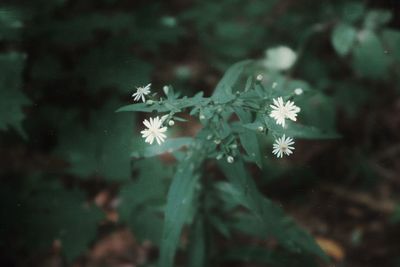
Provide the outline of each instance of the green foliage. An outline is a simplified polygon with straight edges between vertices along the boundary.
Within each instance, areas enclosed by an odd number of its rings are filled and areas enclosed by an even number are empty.
[[[135,151],[130,155],[133,157],[138,157],[136,158],[144,157],[146,158],[155,156],[166,153],[171,153],[179,149],[192,143],[193,139],[188,137],[184,137],[182,138],[168,139],[162,144],[158,146],[154,145],[155,146],[146,146],[139,150],[140,149],[135,149]]]
[[[22,86],[22,73],[26,56],[24,54],[11,52],[11,53],[0,55],[0,69],[2,70],[2,74],[0,77],[0,130],[6,130],[12,127],[21,135],[26,138],[26,134],[23,129],[21,123],[25,117],[25,115],[22,108],[30,103],[26,96],[20,91]]]
[[[7,40],[11,40],[18,39],[20,35],[20,29],[22,28],[23,24],[20,12],[16,9],[10,8],[0,8],[0,41]]]
[[[56,180],[50,180],[37,177],[25,178],[22,190],[15,186],[10,186],[2,187],[2,197],[5,201],[6,207],[14,209],[10,216],[15,216],[15,218],[9,218],[9,222],[17,222],[17,225],[11,225],[7,228],[2,228],[1,234],[3,242],[12,242],[9,238],[18,240],[19,244],[34,251],[50,247],[53,241],[57,239],[61,241],[63,252],[67,260],[71,261],[79,255],[87,248],[89,244],[96,236],[97,225],[104,216],[102,212],[94,207],[90,208],[85,202],[85,198],[83,193],[77,189],[73,190],[67,190]],[[1,209],[2,218],[8,217],[10,211]]]
[[[190,219],[190,214],[191,214],[194,201],[196,185],[199,177],[195,172],[201,165],[207,150],[202,147],[205,144],[197,143],[194,148],[193,154],[189,155],[178,164],[175,176],[174,176],[168,192],[167,203],[165,209],[165,218],[161,245],[160,258],[159,260],[160,266],[173,266],[173,261],[176,249],[179,241],[182,228],[185,222]]]
[[[267,236],[273,236],[279,241],[282,246],[293,252],[303,252],[315,254],[322,258],[327,259],[324,253],[308,234],[296,226],[292,220],[286,217],[281,209],[271,203],[271,201],[262,196],[257,189],[254,183],[247,173],[244,164],[239,158],[235,163],[231,164],[224,163],[219,165],[224,173],[231,182],[237,195],[235,196],[239,202],[253,213],[257,222],[257,227],[253,229],[263,229],[262,232]]]
[[[338,54],[343,56],[347,55],[350,51],[355,41],[357,36],[357,32],[355,28],[354,28],[350,25],[342,23],[337,25],[332,33],[332,44],[334,48]]]
[[[134,122],[130,116],[119,116],[113,112],[117,105],[111,102],[100,111],[92,114],[93,118],[87,127],[76,127],[76,121],[73,119],[63,122],[60,128],[60,145],[57,149],[57,153],[65,157],[70,164],[70,171],[75,174],[82,177],[87,177],[91,175],[99,175],[110,181],[123,181],[129,179],[130,175],[130,161],[129,157],[134,143],[132,136],[132,132],[126,129],[133,129]],[[71,135],[76,138],[71,139]]]
[[[118,196],[120,204],[118,208],[118,212],[122,222],[126,222],[131,228],[139,240],[150,240],[155,244],[159,245],[161,241],[162,229],[163,222],[161,215],[161,206],[164,205],[167,189],[166,179],[172,176],[172,169],[162,164],[156,159],[149,160],[135,161],[134,166],[134,171],[138,172],[139,174],[136,180],[125,183],[121,189]]]
[[[313,3],[299,1],[287,4],[272,0],[225,0],[221,1],[205,0],[170,6],[164,2],[103,0],[99,1],[32,0],[28,3],[16,2],[0,9],[0,131],[13,129],[26,138],[27,155],[35,159],[43,157],[48,165],[28,164],[28,168],[53,168],[53,159],[66,162],[68,166],[55,171],[67,180],[90,182],[92,177],[106,187],[118,188],[116,200],[120,222],[129,226],[137,240],[150,240],[160,248],[159,266],[173,266],[176,251],[187,250],[187,266],[210,266],[221,261],[252,262],[274,266],[316,266],[315,257],[327,258],[308,233],[303,230],[258,188],[267,182],[281,178],[282,174],[315,179],[310,173],[285,163],[278,167],[270,155],[271,141],[285,135],[297,139],[327,139],[340,137],[336,130],[336,109],[342,109],[350,118],[358,118],[360,111],[372,99],[381,97],[374,92],[400,83],[400,32],[391,21],[395,14],[385,9],[371,9],[365,1],[345,1]],[[2,210],[2,226],[0,230],[2,245],[6,247],[12,235],[21,229],[27,229],[15,242],[31,251],[49,247],[54,239],[61,239],[64,255],[71,261],[83,252],[96,236],[97,225],[104,215],[97,209],[86,207],[84,190],[67,190],[58,181],[25,177],[25,170],[4,170],[5,175],[17,173],[15,181],[4,180],[0,188],[6,208],[15,209],[14,215]],[[134,135],[141,130],[139,115],[120,112],[144,112],[167,116],[162,125],[169,127],[166,141],[160,145],[148,145]],[[255,239],[277,239],[278,248],[269,249],[243,245],[230,247],[223,253],[214,244],[215,231],[232,241],[237,233],[248,235]],[[189,97],[182,97],[170,85],[149,95],[146,103],[130,103],[117,109],[137,87],[151,82],[156,89],[171,80],[174,74]],[[301,109],[296,122],[287,119],[285,128],[269,116],[273,99],[280,97],[285,101],[294,101]],[[180,130],[175,132],[169,122],[198,119],[203,129],[194,137],[180,137]],[[230,67],[212,92],[193,92],[191,87],[199,83],[206,88],[213,83],[214,74],[245,58],[259,58],[239,62]],[[252,163],[263,169],[261,179],[253,179],[247,171]],[[161,163],[157,157],[169,153],[168,159],[177,161],[177,166]],[[184,228],[190,243],[185,248],[179,243]],[[45,138],[46,147],[38,151],[29,151],[40,146]],[[368,173],[369,167],[362,172],[357,166],[353,172]],[[368,166],[365,158],[359,166]],[[333,49],[325,49],[329,41]],[[27,115],[27,124],[21,127]]]
[[[265,138],[265,132],[276,138],[285,135],[303,138],[334,138],[338,137],[332,124],[332,110],[325,107],[329,101],[321,95],[315,94],[309,110],[319,108],[327,121],[320,120],[310,112],[305,114],[305,120],[315,126],[305,126],[298,123],[287,122],[287,126],[283,127],[269,116],[272,100],[280,96],[290,100],[294,97],[297,86],[304,87],[306,92],[312,92],[305,82],[294,80],[278,75],[279,85],[264,85],[259,78],[255,83],[248,75],[258,66],[258,62],[248,60],[236,64],[229,68],[217,86],[212,97],[204,98],[201,93],[191,98],[178,98],[171,87],[164,88],[167,99],[150,97],[146,103],[134,104],[119,108],[119,112],[146,112],[155,111],[165,113],[159,127],[167,127],[169,120],[173,120],[176,113],[191,109],[190,114],[198,117],[204,128],[195,138],[182,138],[167,140],[163,144],[135,150],[134,156],[152,157],[170,150],[171,152],[187,144],[187,151],[180,157],[176,172],[168,191],[167,202],[164,212],[165,216],[159,262],[160,266],[173,266],[175,253],[178,247],[181,232],[184,225],[191,222],[192,215],[197,219],[192,226],[189,265],[206,264],[208,255],[206,249],[207,241],[204,236],[204,222],[197,220],[203,217],[207,204],[202,200],[204,182],[199,182],[200,168],[206,158],[227,158],[218,164],[232,186],[229,192],[233,193],[237,205],[244,206],[253,214],[257,224],[257,229],[263,229],[261,238],[274,237],[288,251],[295,253],[301,252],[327,259],[324,253],[308,234],[302,230],[276,206],[259,192],[255,183],[247,173],[238,148],[239,143],[247,155],[248,160],[262,166],[264,161],[260,149],[259,139]],[[212,217],[213,226],[229,237],[229,231],[217,217]],[[238,120],[232,120],[233,113],[237,115]],[[321,126],[322,130],[316,127]]]

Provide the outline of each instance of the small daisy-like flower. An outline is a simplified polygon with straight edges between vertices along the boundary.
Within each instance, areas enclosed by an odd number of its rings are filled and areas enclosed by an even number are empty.
[[[139,87],[135,88],[138,90],[136,92],[132,94],[132,97],[134,97],[134,101],[137,101],[141,99],[144,103],[145,101],[145,96],[149,94],[150,92],[151,83],[149,83],[149,84],[143,87]]]
[[[149,120],[145,120],[144,119],[143,124],[148,128],[142,131],[141,130],[142,137],[145,138],[145,142],[151,144],[153,143],[155,139],[159,145],[163,142],[164,142],[166,137],[165,133],[167,129],[167,127],[162,127],[162,121],[158,116],[154,118],[150,118]]]
[[[271,111],[270,116],[271,117],[275,119],[277,124],[282,126],[283,128],[285,125],[285,119],[287,118],[291,120],[296,121],[297,113],[300,112],[300,108],[293,104],[295,103],[291,101],[288,101],[284,104],[282,97],[278,97],[278,99],[273,99],[274,105],[270,105],[270,106],[273,110]]]
[[[294,152],[292,150],[296,149],[292,146],[290,146],[294,144],[294,142],[291,137],[285,137],[285,135],[284,135],[280,138],[276,139],[274,144],[273,145],[273,149],[272,153],[276,155],[278,158],[282,158],[285,153],[288,156]]]

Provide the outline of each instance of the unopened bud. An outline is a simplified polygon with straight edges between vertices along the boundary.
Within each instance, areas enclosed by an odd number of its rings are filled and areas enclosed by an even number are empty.
[[[296,95],[300,95],[303,94],[303,89],[301,88],[296,88],[294,91],[294,92]]]
[[[263,80],[263,76],[260,74],[256,76],[256,80],[258,81],[262,81]]]
[[[233,163],[234,162],[234,158],[232,156],[228,156],[227,159],[228,164],[229,163]]]
[[[260,126],[256,129],[260,132],[263,132],[264,131],[264,127]]]
[[[215,144],[219,145],[221,142],[221,140],[219,139],[215,139],[214,142]]]
[[[154,104],[154,101],[152,100],[148,100],[147,99],[146,104],[150,105]]]
[[[169,126],[172,126],[176,123],[172,120],[170,120],[168,123]]]
[[[163,90],[166,96],[167,94],[168,96],[169,88],[169,87],[165,85],[164,87],[163,85]]]

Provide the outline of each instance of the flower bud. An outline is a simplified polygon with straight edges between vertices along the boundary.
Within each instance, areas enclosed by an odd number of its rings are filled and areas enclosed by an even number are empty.
[[[175,122],[172,120],[171,119],[168,123],[169,126],[174,126]]]
[[[165,85],[164,87],[163,85],[163,90],[166,96],[167,94],[168,96],[169,88],[169,87]]]
[[[301,88],[296,88],[294,91],[294,92],[296,95],[300,95],[303,94],[303,89]]]
[[[264,131],[264,127],[260,126],[256,129],[260,132],[263,132]]]
[[[234,158],[232,156],[228,156],[227,159],[228,164],[229,163],[233,163],[234,162]]]
[[[260,74],[259,74],[256,76],[256,80],[260,82],[261,81],[263,80],[263,76]]]

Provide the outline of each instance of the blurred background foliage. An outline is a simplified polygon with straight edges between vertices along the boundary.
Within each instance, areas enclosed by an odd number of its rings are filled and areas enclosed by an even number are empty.
[[[400,266],[398,191],[400,187],[400,97],[400,4],[396,1],[225,0],[155,1],[103,0],[76,1],[72,0],[2,1],[0,8],[0,159],[1,187],[0,248],[1,266],[116,266],[154,266],[158,253],[166,194],[174,168],[174,158],[166,155],[146,161],[130,158],[131,153],[144,145],[139,136],[141,117],[114,113],[117,108],[131,101],[130,94],[139,86],[152,82],[155,89],[171,83],[178,91],[190,96],[202,89],[209,96],[221,75],[231,64],[247,58],[266,59],[272,47],[289,46],[297,53],[296,66],[282,73],[296,80],[299,87],[316,89],[317,93],[297,100],[302,109],[301,119],[326,131],[335,130],[343,136],[339,141],[299,142],[294,158],[278,162],[264,150],[263,171],[252,170],[263,192],[277,202],[313,235],[328,255],[343,266]],[[265,240],[257,223],[238,210],[228,216],[222,211],[233,210],[236,205],[228,184],[220,181],[206,203],[216,214],[207,219],[208,224],[195,223],[190,231],[184,231],[177,263],[183,267],[187,256],[190,266],[317,266],[310,256],[276,247],[273,240]],[[208,252],[208,265],[202,265],[204,253],[195,246],[214,231],[218,234]],[[189,122],[190,127],[179,128],[173,135],[193,135],[199,125]],[[270,68],[262,73],[271,83],[278,81],[281,74]],[[218,179],[210,165],[205,174]],[[117,239],[124,244],[118,251]]]

